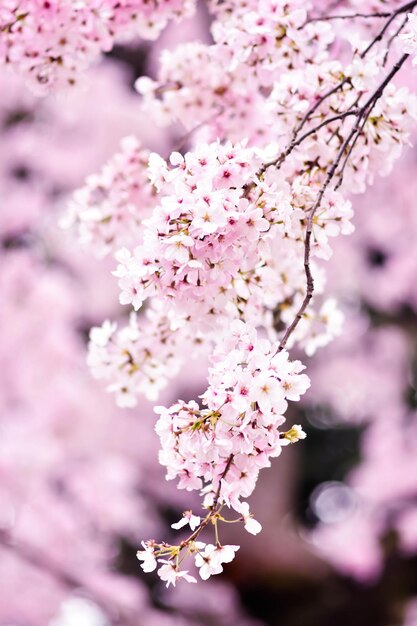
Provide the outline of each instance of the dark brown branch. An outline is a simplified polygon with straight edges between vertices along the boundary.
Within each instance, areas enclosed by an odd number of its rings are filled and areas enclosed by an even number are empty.
[[[299,124],[294,131],[292,141],[296,140],[301,130],[320,106],[330,97],[339,91],[347,84],[350,82],[350,77],[345,77],[336,85],[323,94],[311,108],[307,111]],[[417,0],[413,0],[400,7],[393,12],[389,14],[389,18],[383,27],[367,47],[360,55],[360,58],[365,58],[368,53],[378,41],[381,41],[395,18],[405,12],[411,11],[417,4]],[[388,46],[392,43],[390,38]]]
[[[358,140],[362,133],[366,123],[372,110],[375,105],[373,104],[369,111],[363,118],[362,122],[357,129],[354,137],[352,142],[349,147],[341,168],[338,174],[339,178],[338,182],[335,186],[335,191],[342,185],[344,176],[344,172],[350,157],[355,147]]]
[[[364,58],[377,42],[381,41],[390,26],[397,16],[401,15],[402,13],[411,11],[417,4],[417,0],[413,0],[395,10],[391,15],[383,27],[367,47],[361,54],[360,57]]]
[[[385,67],[388,59],[389,54],[392,44],[394,41],[405,27],[408,21],[408,15],[406,15],[406,16],[400,25],[397,29],[389,39],[387,43],[387,46],[382,65]]]
[[[319,124],[305,133],[297,139],[293,139],[287,147],[285,151],[283,152],[274,160],[264,164],[260,171],[262,173],[272,166],[280,167],[286,158],[290,155],[293,150],[301,144],[304,140],[318,132],[322,128],[330,124],[335,121],[345,119],[346,117],[358,115],[359,111],[355,109],[353,109],[333,116],[323,121]]]
[[[218,487],[214,498],[213,503],[210,508],[210,513],[206,517],[195,530],[188,538],[181,542],[180,549],[187,547],[191,542],[195,541],[204,528],[209,524],[218,512],[218,504],[221,492],[221,482],[226,476],[230,468],[233,461],[234,455],[230,453],[225,467],[220,478]]]
[[[377,13],[363,14],[365,13],[344,14],[327,16],[323,16],[308,18],[305,22],[300,28],[300,29],[311,23],[326,21],[330,21],[340,19],[344,20],[347,19],[354,19],[359,18],[368,19],[385,18],[391,16],[391,12],[375,12]]]
[[[301,320],[312,298],[314,291],[314,279],[312,275],[310,264],[312,227],[314,216],[321,204],[322,199],[339,165],[345,151],[356,131],[356,124],[341,147],[336,158],[328,172],[324,183],[319,192],[316,201],[308,214],[306,226],[306,234],[304,244],[304,267],[306,278],[306,293],[302,303],[296,314],[295,318],[287,328],[281,340],[278,348],[278,352],[282,351],[285,347],[289,338]],[[358,117],[358,120],[362,118]]]
[[[349,146],[351,141],[355,144],[373,108],[382,95],[386,87],[401,68],[410,55],[404,54],[394,66],[381,83],[361,108],[357,115],[357,119],[347,138],[342,145],[335,159],[329,169],[325,180],[318,194],[316,201],[308,214],[306,226],[306,234],[304,244],[304,267],[306,278],[306,292],[302,303],[296,314],[295,318],[287,328],[279,344],[278,352],[284,349],[287,343],[289,338],[296,328],[301,320],[312,298],[314,291],[314,280],[311,271],[310,263],[311,251],[311,243],[313,220],[316,212],[320,206],[324,195],[337,170],[347,149],[347,157],[342,167],[342,174],[352,150]]]
[[[345,170],[347,163],[369,117],[376,104],[381,97],[385,88],[401,68],[409,56],[408,54],[404,54],[393,67],[385,79],[374,93],[368,100],[362,108],[362,116],[363,120],[358,128],[355,136],[350,146],[339,174],[339,180],[334,189],[338,189],[341,185],[343,181],[344,170]]]

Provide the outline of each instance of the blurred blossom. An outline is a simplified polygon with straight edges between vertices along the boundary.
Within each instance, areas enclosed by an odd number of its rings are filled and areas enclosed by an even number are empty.
[[[319,520],[326,524],[330,524],[339,522],[350,516],[354,512],[356,505],[356,500],[354,492],[348,487],[342,483],[334,482],[328,482],[322,484],[314,490],[310,497],[310,505],[313,511]]]
[[[310,538],[313,546],[334,566],[344,574],[354,577],[363,582],[374,581],[381,572],[382,552],[378,538],[380,527],[374,520],[367,517],[361,510],[338,523],[319,526],[311,533]]]
[[[50,626],[109,626],[109,623],[102,611],[93,603],[85,599],[74,597],[64,602],[60,608],[58,616],[50,621]]]
[[[402,626],[417,626],[417,598],[410,601],[406,609],[404,621]]]

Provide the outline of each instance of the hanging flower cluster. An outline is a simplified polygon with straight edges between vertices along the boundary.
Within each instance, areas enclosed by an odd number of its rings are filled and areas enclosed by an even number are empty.
[[[167,561],[158,558],[158,562],[164,564],[158,571],[159,576],[169,584],[179,577],[191,581],[186,572],[179,570],[179,563],[189,554],[194,555],[201,578],[205,579],[222,571],[221,563],[231,561],[238,546],[221,546],[217,525],[224,521],[225,507],[236,512],[244,523],[247,531],[256,535],[261,529],[259,523],[252,519],[248,505],[244,500],[254,491],[260,469],[270,466],[270,459],[280,455],[282,447],[305,437],[303,430],[297,425],[285,433],[279,430],[284,422],[288,401],[298,401],[310,385],[308,377],[301,372],[304,368],[300,361],[290,362],[287,351],[279,351],[279,346],[258,338],[256,331],[237,319],[231,326],[230,332],[220,343],[212,358],[213,364],[209,371],[209,387],[202,397],[203,410],[193,401],[187,403],[180,401],[169,408],[159,407],[155,410],[160,416],[155,428],[161,440],[160,463],[167,468],[167,479],[178,479],[178,488],[190,490],[200,490],[204,496],[203,506],[208,512],[205,519],[185,513],[185,518],[173,527],[179,530],[188,522],[193,532],[191,536],[176,546],[146,542],[145,551],[138,553],[146,572],[157,567],[157,557],[168,555],[176,560]],[[209,520],[215,525],[216,545],[202,543],[195,540]]]
[[[138,36],[154,40],[170,19],[190,15],[194,8],[192,0],[158,0],[154,2],[143,0],[47,0],[5,0],[0,8],[0,63],[6,63],[17,69],[37,93],[43,95],[54,89],[73,85],[78,82],[80,73],[102,52],[108,52],[117,41],[121,41]]]
[[[413,65],[417,64],[417,15],[410,13],[408,16],[408,32],[407,32],[398,36],[401,41],[404,52],[413,55]]]
[[[145,111],[157,124],[181,123],[187,129],[188,151],[172,153],[168,161],[155,153],[147,155],[132,138],[125,141],[118,155],[76,195],[71,210],[82,237],[102,252],[115,251],[121,305],[131,305],[136,311],[125,328],[108,322],[91,332],[89,359],[95,377],[103,378],[121,406],[134,406],[140,393],[153,399],[190,356],[202,349],[210,359],[207,391],[201,396],[202,406],[192,400],[158,408],[157,432],[161,442],[160,462],[181,489],[201,491],[205,517],[186,511],[175,529],[189,525],[192,533],[177,545],[148,540],[138,554],[145,572],[158,568],[159,577],[170,585],[180,578],[195,583],[195,578],[180,566],[190,556],[203,579],[218,573],[233,559],[238,546],[222,546],[217,528],[221,522],[242,521],[249,532],[260,531],[245,499],[253,492],[259,473],[284,446],[306,436],[299,425],[282,432],[288,401],[298,401],[310,384],[300,361],[290,359],[287,349],[296,346],[310,355],[340,332],[343,318],[333,297],[326,297],[326,262],[331,258],[335,237],[352,233],[353,208],[347,194],[363,192],[377,175],[387,175],[409,140],[410,131],[417,117],[417,98],[407,89],[392,82],[414,52],[414,13],[407,32],[405,16],[417,3],[396,3],[387,11],[385,2],[370,2],[364,25],[355,1],[345,3],[352,12],[348,28],[342,28],[346,15],[323,16],[316,4],[292,0],[211,1],[213,44],[188,43],[162,54],[158,78],[140,77],[136,84]],[[204,543],[199,535],[214,526],[215,543]]]
[[[136,137],[126,137],[121,143],[121,150],[112,157],[99,174],[88,176],[85,186],[75,193],[64,222],[65,226],[78,226],[80,243],[89,247],[100,257],[119,249],[123,245],[131,244],[140,236],[143,219],[151,214],[155,201],[155,192],[149,184],[147,170],[149,151],[142,148]]]

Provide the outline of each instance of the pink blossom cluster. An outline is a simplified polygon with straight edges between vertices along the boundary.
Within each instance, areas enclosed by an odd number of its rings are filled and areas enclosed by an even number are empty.
[[[171,168],[156,154],[151,156],[150,168],[151,180],[160,191],[161,195],[160,203],[145,224],[143,243],[134,249],[133,254],[124,248],[116,254],[119,264],[115,274],[118,278],[121,291],[121,304],[132,304],[137,310],[148,297],[158,296],[181,303],[186,308],[190,300],[198,302],[211,301],[218,309],[239,271],[244,271],[256,262],[257,246],[262,233],[269,229],[269,222],[265,218],[261,209],[253,206],[245,196],[245,187],[256,174],[260,161],[253,151],[240,145],[233,146],[216,143],[200,146],[195,152],[187,153],[183,158],[178,152],[171,155]]]
[[[411,12],[408,16],[408,31],[400,36],[403,51],[413,56],[413,65],[417,64],[417,16]]]
[[[306,113],[318,98],[335,89],[334,94],[327,97],[317,113],[306,126],[305,131],[314,130],[326,118],[335,118],[334,122],[328,124],[318,132],[312,132],[294,153],[294,159],[297,168],[303,167],[308,169],[308,164],[314,164],[310,169],[311,179],[322,180],[334,155],[341,147],[346,136],[354,126],[356,119],[348,113],[361,103],[358,94],[369,94],[380,79],[380,56],[376,55],[365,63],[357,54],[349,66],[344,66],[338,61],[329,61],[320,65],[286,72],[275,84],[270,97],[270,106],[279,117],[281,126],[279,132],[284,136],[288,135],[288,130],[301,124]],[[365,121],[359,138],[339,181],[344,184],[344,189],[362,194],[368,185],[373,183],[376,174],[383,176],[389,174],[396,159],[400,156],[403,146],[409,142],[410,131],[417,118],[417,99],[406,87],[400,88],[389,84],[384,93],[375,104],[370,115]],[[336,89],[342,80],[347,82],[342,88]],[[338,114],[343,116],[341,121]]]
[[[88,88],[67,93],[65,108],[59,98],[36,99],[13,74],[0,67],[0,129],[2,144],[0,155],[0,194],[2,205],[0,220],[0,321],[4,330],[0,344],[0,434],[0,623],[48,626],[144,622],[150,626],[202,626],[204,621],[190,599],[170,598],[176,614],[155,608],[144,581],[119,571],[120,541],[139,544],[140,537],[155,532],[162,523],[156,509],[170,500],[178,505],[177,497],[158,493],[159,470],[152,427],[143,428],[152,407],[143,401],[136,414],[116,409],[92,380],[85,363],[84,329],[95,321],[114,314],[117,295],[109,287],[108,276],[111,268],[80,252],[72,232],[65,233],[58,226],[59,217],[70,190],[102,163],[131,129],[149,141],[148,123],[137,113],[137,102],[129,90],[123,70],[109,60],[89,73]],[[223,626],[233,621],[246,626],[254,626],[254,621],[247,619],[232,586],[225,581],[205,587],[205,615]],[[178,393],[175,386],[168,393]]]
[[[137,310],[147,298],[165,296],[181,307],[191,307],[193,302],[210,302],[209,312],[214,307],[219,310],[232,299],[238,312],[252,290],[258,289],[274,253],[280,254],[280,246],[286,246],[287,239],[298,255],[303,246],[306,215],[313,205],[319,188],[310,186],[299,177],[291,184],[271,168],[258,177],[260,158],[256,152],[240,145],[201,144],[201,146],[183,157],[176,152],[171,155],[171,167],[156,155],[152,155],[150,165],[151,178],[163,197],[150,218],[144,222],[143,242],[132,253],[123,248],[116,255],[119,265],[115,273],[119,280],[122,304],[132,304]],[[352,230],[351,218],[353,214],[350,203],[337,192],[330,190],[324,196],[320,209],[314,217],[313,240],[313,256],[327,259],[332,255],[328,239],[340,234],[349,234]],[[285,281],[291,291],[295,281]],[[268,291],[268,279],[261,287]]]
[[[85,186],[77,190],[68,208],[68,212],[65,222],[66,226],[78,225],[80,244],[88,246],[99,256],[103,256],[125,245],[131,244],[140,237],[142,220],[151,214],[154,203],[155,192],[148,181],[147,170],[149,151],[142,148],[136,137],[125,137],[121,143],[121,150],[106,163],[99,174],[88,176]]]
[[[197,129],[194,134],[206,141],[213,141],[226,138],[234,142],[247,138],[250,144],[263,146],[274,139],[274,120],[272,112],[267,108],[267,99],[254,87],[252,77],[245,71],[231,71],[223,58],[224,46],[209,46],[195,41],[178,45],[174,50],[164,50],[160,57],[160,67],[157,81],[145,76],[138,78],[135,84],[137,91],[142,95],[142,107],[159,126],[167,126],[173,121],[179,121],[189,133]],[[206,71],[201,72],[202,65]]]
[[[109,51],[116,42],[139,36],[149,39],[155,39],[170,19],[186,16],[192,13],[194,6],[192,0],[165,0],[149,3],[144,0],[88,0],[5,0],[0,10],[0,62],[11,66],[23,75],[34,91],[43,95],[53,90],[78,83],[80,72],[86,69],[100,53]]]
[[[161,441],[160,463],[167,468],[167,480],[178,478],[178,487],[189,491],[199,490],[204,497],[203,504],[216,526],[217,546],[194,541],[204,526],[199,517],[188,513],[184,513],[184,521],[172,526],[178,529],[189,523],[193,534],[179,546],[170,546],[150,541],[144,544],[145,550],[138,553],[144,571],[151,571],[157,567],[156,557],[167,555],[177,558],[184,549],[195,557],[195,563],[203,580],[222,571],[222,563],[231,561],[238,546],[220,546],[216,524],[223,519],[224,505],[238,513],[248,532],[256,534],[261,530],[259,523],[252,519],[248,504],[241,500],[250,496],[255,487],[260,469],[270,466],[270,459],[280,455],[282,447],[305,437],[303,430],[297,424],[286,432],[280,432],[289,401],[298,401],[310,385],[308,377],[301,373],[304,368],[300,361],[290,361],[287,351],[278,351],[278,345],[272,345],[267,339],[259,339],[255,330],[237,319],[214,353],[208,379],[209,386],[202,398],[203,410],[195,401],[187,402],[180,401],[169,408],[159,407],[155,409],[160,416],[155,428]],[[187,572],[179,569],[179,561],[172,558],[168,561],[157,559],[164,564],[158,570],[159,576],[169,584],[179,578],[194,582]]]
[[[163,386],[167,376],[172,377],[178,372],[184,353],[177,348],[180,344],[189,346],[191,356],[206,339],[217,342],[216,335],[220,327],[226,328],[230,321],[243,315],[254,324],[262,323],[274,337],[272,311],[280,310],[283,321],[289,323],[301,301],[304,290],[304,269],[301,262],[306,215],[311,208],[318,190],[296,179],[292,188],[284,177],[276,177],[271,168],[258,179],[259,157],[249,166],[251,150],[238,145],[221,146],[219,143],[201,146],[195,153],[187,153],[184,158],[175,152],[170,160],[179,163],[171,168],[155,154],[150,158],[150,178],[165,194],[149,219],[144,220],[141,234],[143,243],[131,252],[124,248],[115,254],[119,264],[115,273],[119,280],[122,304],[131,303],[138,309],[148,298],[153,304],[145,321],[143,317],[115,334],[115,326],[107,325],[91,334],[89,361],[96,377],[110,380],[109,390],[116,392],[119,404],[133,406],[136,393],[152,396]],[[329,239],[337,235],[351,233],[352,206],[337,192],[329,190],[325,195],[313,224],[312,257],[329,259],[331,253]],[[340,316],[334,303],[329,301],[312,310],[302,321],[294,337],[310,353],[340,332]],[[317,266],[316,294],[324,288]],[[103,204],[111,206],[111,198],[104,197]]]
[[[289,443],[286,439],[282,439],[278,429],[285,421],[283,416],[287,408],[287,400],[298,400],[310,385],[306,375],[300,373],[304,367],[299,361],[289,362],[287,351],[276,352],[278,346],[272,346],[268,340],[257,339],[256,332],[237,320],[231,324],[229,339],[225,337],[215,354],[213,367],[209,369],[208,388],[201,398],[206,409],[200,410],[196,402],[178,403],[168,409],[158,408],[160,415],[156,428],[161,440],[162,450],[159,461],[167,468],[167,479],[179,478],[179,487],[191,490],[200,489],[205,485],[208,492],[204,502],[209,505],[221,482],[220,496],[227,504],[239,511],[240,498],[249,496],[253,491],[259,470],[269,465],[269,458],[280,454],[283,443]],[[226,476],[221,478],[230,454],[234,456]]]
[[[268,87],[272,85],[279,73],[296,67],[322,63],[328,56],[328,48],[334,37],[332,28],[326,23],[306,23],[310,3],[297,0],[286,2],[271,0],[260,0],[254,2],[233,4],[231,11],[225,11],[221,4],[220,19],[214,22],[212,29],[214,41],[224,50],[223,57],[230,69],[248,73],[257,85]]]
[[[213,21],[212,31],[214,45],[206,45],[199,43],[189,43],[177,46],[173,51],[164,50],[160,60],[161,67],[156,81],[146,77],[139,78],[135,86],[142,95],[145,109],[159,124],[166,125],[173,120],[180,120],[187,130],[199,129],[199,134],[206,140],[212,141],[218,138],[236,141],[246,138],[258,146],[275,141],[277,120],[274,113],[268,105],[269,92],[280,72],[296,67],[307,67],[311,64],[320,63],[327,57],[327,49],[332,40],[332,30],[328,25],[319,23],[300,28],[307,18],[306,4],[296,0],[289,2],[264,0],[250,3],[213,3],[209,5],[218,20]],[[203,65],[206,72],[199,71]]]
[[[120,279],[122,303],[132,303],[138,309],[146,297],[152,304],[145,317],[132,318],[130,324],[116,333],[115,326],[109,323],[91,333],[89,362],[95,376],[109,381],[108,391],[115,392],[120,406],[134,406],[137,395],[143,394],[154,399],[167,380],[177,374],[185,354],[192,357],[207,340],[217,342],[216,336],[220,327],[226,328],[230,321],[243,315],[253,324],[262,323],[274,337],[272,312],[279,309],[284,322],[290,322],[304,294],[304,267],[299,261],[302,254],[306,215],[310,209],[318,190],[296,179],[292,189],[283,177],[279,178],[269,169],[250,191],[246,186],[249,149],[238,146],[221,147],[216,143],[182,157],[174,153],[180,164],[171,169],[155,155],[151,158],[151,178],[165,190],[176,193],[162,198],[161,205],[143,225],[143,244],[130,253],[126,248],[115,254],[120,264],[115,273]],[[325,196],[314,220],[312,247],[312,257],[328,259],[331,255],[330,238],[352,232],[352,205],[337,192],[330,190]],[[310,354],[340,332],[342,319],[334,301],[329,300],[309,312],[293,337]],[[230,179],[233,185],[240,186],[242,192],[220,186]],[[317,267],[316,294],[324,290]],[[256,160],[251,169],[252,177],[257,169]],[[225,154],[230,159],[222,163]],[[186,351],[178,348],[188,346]],[[176,212],[171,208],[177,204]]]
[[[91,328],[88,358],[88,363],[94,377],[110,381],[107,390],[115,394],[117,404],[122,407],[132,407],[137,405],[137,396],[143,395],[151,401],[157,400],[161,391],[171,379],[177,376],[186,356],[195,356],[200,352],[204,343],[204,336],[196,334],[188,326],[172,329],[170,318],[154,307],[146,311],[145,316],[138,316],[131,312],[129,324],[118,329],[116,323],[107,321],[100,327]]]
[[[102,235],[115,250],[129,230],[130,242],[115,252],[121,303],[148,310],[119,331],[110,322],[92,331],[89,359],[96,377],[106,379],[121,405],[134,406],[139,392],[154,398],[170,378],[199,343],[204,343],[213,358],[202,410],[194,400],[159,409],[160,461],[167,469],[167,478],[178,479],[180,488],[202,491],[207,517],[185,515],[193,533],[177,546],[147,541],[140,555],[145,571],[157,570],[168,585],[180,578],[194,583],[194,578],[179,566],[189,553],[203,578],[218,572],[237,546],[221,546],[217,526],[226,507],[234,508],[249,531],[251,516],[247,503],[240,500],[251,495],[260,472],[285,444],[303,437],[299,426],[280,434],[288,399],[298,400],[309,384],[300,361],[291,361],[284,348],[297,346],[310,355],[340,333],[342,318],[334,298],[326,298],[326,271],[322,261],[331,259],[334,237],[352,233],[352,206],[345,194],[363,192],[377,174],[386,175],[409,140],[410,130],[417,116],[416,96],[392,82],[409,57],[399,57],[395,42],[400,29],[395,11],[382,32],[361,27],[344,29],[311,17],[312,8],[296,0],[259,0],[251,2],[213,2],[212,45],[190,43],[162,56],[161,74],[155,81],[143,76],[137,83],[147,113],[164,124],[180,120],[188,132],[181,144],[191,143],[189,151],[171,153],[170,162],[151,152],[146,186],[142,161],[137,174],[123,171],[121,195],[111,165],[109,182],[87,185],[87,197],[77,217],[91,223],[91,214],[113,229],[116,215],[122,215],[120,232]],[[138,226],[136,208],[132,211],[123,184],[130,194],[136,175],[149,213]],[[215,544],[200,543],[199,534],[211,524],[215,527]],[[270,337],[257,340],[256,329]],[[225,548],[227,557],[219,558],[216,551]]]
[[[263,146],[278,142],[278,152],[287,141],[291,141],[294,129],[309,135],[287,160],[297,173],[302,169],[308,171],[311,179],[322,181],[333,157],[357,122],[356,113],[380,82],[388,51],[385,42],[368,50],[370,32],[361,28],[335,29],[327,22],[309,21],[305,3],[266,2],[229,6],[224,2],[213,8],[218,18],[213,24],[214,44],[186,43],[162,54],[158,81],[142,76],[135,85],[143,97],[143,108],[160,126],[179,120],[197,141],[220,138],[238,141],[247,138],[252,145]],[[417,115],[416,99],[408,89],[388,85],[376,100],[363,122],[359,136],[340,176],[340,184],[361,193],[373,182],[375,175],[387,175],[409,137],[409,133]],[[343,52],[336,59],[332,49],[336,35]],[[395,23],[387,32],[394,37]],[[304,120],[308,111],[313,111],[308,120]],[[204,64],[205,72],[199,70]],[[321,99],[320,107],[314,110]]]

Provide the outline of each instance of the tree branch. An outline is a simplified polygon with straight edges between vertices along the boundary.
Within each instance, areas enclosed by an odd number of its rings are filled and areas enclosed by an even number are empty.
[[[318,22],[326,21],[330,21],[340,19],[344,20],[347,19],[354,19],[358,18],[369,19],[385,18],[391,16],[391,12],[374,12],[376,13],[365,14],[363,13],[345,14],[327,16],[323,16],[308,18],[300,28],[304,28],[308,24]]]
[[[306,279],[306,293],[293,321],[287,328],[281,340],[278,348],[278,352],[282,351],[285,347],[289,339],[301,320],[312,298],[314,291],[314,279],[312,275],[310,262],[311,260],[311,244],[312,228],[314,216],[321,204],[324,194],[337,171],[346,150],[348,150],[345,161],[342,167],[342,175],[354,146],[373,108],[382,95],[386,87],[401,68],[410,55],[404,54],[394,66],[381,83],[360,109],[357,115],[357,119],[347,138],[342,145],[335,159],[329,169],[325,180],[318,194],[316,201],[308,214],[306,226],[306,234],[304,244],[304,267]],[[349,149],[350,143],[353,139],[352,145]]]
[[[382,40],[390,25],[395,20],[397,16],[405,12],[411,11],[417,4],[417,0],[414,0],[404,5],[393,12],[381,30],[367,47],[361,54],[361,58],[364,58],[377,42]]]

